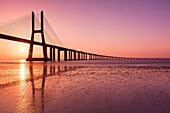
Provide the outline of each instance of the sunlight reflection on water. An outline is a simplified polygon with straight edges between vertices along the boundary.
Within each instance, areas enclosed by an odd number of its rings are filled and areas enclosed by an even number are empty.
[[[20,74],[21,80],[25,80],[26,76],[25,73],[25,64],[20,64]]]
[[[22,59],[20,60],[18,61],[20,62],[26,62],[26,60]]]

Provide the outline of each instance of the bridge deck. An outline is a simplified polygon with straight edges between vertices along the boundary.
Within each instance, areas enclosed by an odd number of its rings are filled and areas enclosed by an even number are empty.
[[[80,51],[68,48],[58,46],[49,44],[46,44],[47,47],[50,47],[50,53],[52,50],[51,48],[58,49],[60,51],[64,51],[66,55],[65,57],[67,61],[67,51],[69,51],[69,61],[70,59],[70,55],[72,58],[72,53],[70,52],[75,52],[75,55],[77,51],[78,55],[78,60],[82,59],[80,58],[80,53],[83,54],[89,55],[89,57],[90,61],[92,59],[96,59],[92,57],[102,57],[111,59],[116,60],[139,60],[154,59],[152,60],[157,59],[170,59],[168,58],[137,58],[121,57],[117,57],[102,55],[91,53]],[[24,43],[31,44],[31,41],[26,39],[20,38],[13,36],[6,35],[4,34],[0,34],[0,39],[2,39],[14,41]],[[36,45],[40,45],[40,46],[44,45],[40,42],[34,41],[35,46]],[[41,58],[33,58],[33,60],[37,61],[42,60]],[[87,59],[87,55],[86,57],[83,57],[83,60],[86,60]],[[50,57],[52,55],[51,53]],[[60,58],[59,55],[58,58]],[[58,61],[60,61],[59,59]],[[54,52],[55,54],[55,51]],[[55,58],[55,55],[54,56]]]
[[[6,35],[2,34],[0,34],[0,39],[4,39],[18,42],[30,44],[31,42],[31,41],[26,39],[20,38],[13,36]],[[58,49],[61,51],[67,50],[70,51],[81,52],[81,53],[93,55],[99,56],[103,57],[101,56],[106,57],[110,57],[108,56],[95,54],[81,51],[79,51],[72,49],[58,46],[49,44],[46,44],[47,47],[50,47]],[[42,45],[40,46],[44,45],[40,42],[34,41],[34,44],[37,45]]]

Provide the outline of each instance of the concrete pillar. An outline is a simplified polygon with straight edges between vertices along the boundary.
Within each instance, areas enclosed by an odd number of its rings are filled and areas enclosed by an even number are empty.
[[[52,61],[52,47],[50,47],[50,61]]]
[[[84,54],[84,61],[86,59],[85,52]]]
[[[60,49],[58,49],[58,61],[60,61]]]
[[[76,60],[76,51],[74,51],[74,60]]]
[[[84,60],[84,56],[83,55],[85,54],[81,53],[81,60]]]
[[[72,51],[70,51],[70,53],[71,57],[70,55],[71,59],[69,60],[72,60]]]
[[[69,60],[71,60],[71,51],[70,50],[68,51],[69,55]]]
[[[83,60],[83,53],[81,53],[81,60]]]
[[[80,60],[80,52],[78,52],[78,60]]]
[[[67,50],[65,48],[64,53],[64,61],[67,61]]]
[[[53,47],[53,61],[55,61],[55,47]]]

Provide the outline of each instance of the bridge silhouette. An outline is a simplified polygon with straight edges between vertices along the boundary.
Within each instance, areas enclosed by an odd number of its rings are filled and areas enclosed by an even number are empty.
[[[41,11],[41,29],[35,30],[35,16],[33,11],[32,14],[32,29],[31,40],[26,39],[14,36],[12,36],[5,34],[0,34],[0,39],[2,39],[19,42],[24,43],[26,43],[30,45],[28,57],[26,60],[27,61],[55,61],[56,59],[55,52],[56,48],[58,51],[57,58],[59,62],[61,60],[60,56],[61,58],[60,52],[63,51],[64,51],[64,61],[71,60],[135,60],[152,59],[159,59],[157,58],[139,58],[121,57],[110,56],[98,54],[82,51],[77,50],[63,47],[51,44],[47,44],[45,41],[44,30],[44,24],[43,19],[44,21],[43,11]],[[42,46],[43,50],[43,57],[41,58],[33,58],[33,46],[35,45]],[[42,42],[34,41],[34,35],[37,33],[41,34],[41,36]],[[48,57],[47,52],[47,48],[50,48],[50,57]]]

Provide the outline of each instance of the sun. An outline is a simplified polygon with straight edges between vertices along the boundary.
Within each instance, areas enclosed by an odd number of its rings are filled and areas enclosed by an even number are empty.
[[[24,47],[21,47],[19,48],[20,52],[23,52],[21,53],[25,52],[26,49]]]

